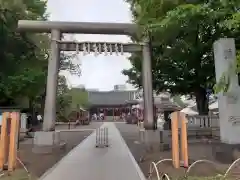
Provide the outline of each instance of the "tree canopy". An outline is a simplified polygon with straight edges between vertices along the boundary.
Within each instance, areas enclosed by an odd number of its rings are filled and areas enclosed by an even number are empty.
[[[11,1],[1,1],[0,15],[1,33],[0,41],[1,45],[0,54],[1,61],[0,76],[1,81],[0,86],[0,103],[3,105],[10,105],[14,104],[14,98],[20,96],[35,96],[39,91],[39,84],[40,86],[44,83],[45,75],[46,75],[44,70],[47,65],[47,61],[43,47],[47,48],[45,40],[49,38],[45,35],[30,35],[26,33],[20,33],[16,31],[18,19],[35,19],[45,20],[46,18],[45,12],[46,8],[46,3],[42,1],[27,1],[27,3],[23,4],[19,2],[10,0]]]
[[[73,88],[69,90],[68,93],[71,97],[71,105],[72,109],[81,108],[88,108],[89,104],[88,97],[88,92],[84,89],[77,88]]]
[[[237,0],[198,0],[190,1],[184,0],[180,1],[156,0],[147,1],[141,0],[129,0],[134,19],[142,28],[137,36],[132,39],[136,41],[141,41],[142,37],[147,35],[150,37],[152,49],[152,56],[153,88],[158,91],[169,91],[174,94],[193,94],[196,98],[198,109],[200,114],[204,114],[208,113],[208,99],[206,95],[208,90],[212,90],[215,83],[215,73],[212,47],[214,42],[220,38],[225,37],[234,37],[236,41],[237,49],[239,49],[240,41],[239,14],[240,2]],[[133,66],[130,70],[124,70],[123,73],[129,77],[129,82],[138,86],[142,87],[141,72],[141,54],[135,53],[129,58]]]
[[[23,97],[27,97],[29,100],[30,106],[39,106],[43,108],[45,96],[45,92],[48,63],[50,38],[48,34],[34,34],[26,32],[17,32],[17,24],[19,19],[36,20],[47,20],[48,16],[46,12],[46,5],[47,1],[38,0],[32,1],[31,0],[23,1],[8,0],[8,1],[0,1],[0,44],[1,44],[0,51],[1,66],[0,67],[0,106],[17,106],[16,99]],[[60,66],[59,71],[70,71],[70,73],[80,75],[80,67],[72,62],[72,56],[67,54],[61,53],[60,58]],[[58,99],[60,106],[68,104],[68,101],[63,94],[67,92],[66,79],[61,75],[59,78]]]

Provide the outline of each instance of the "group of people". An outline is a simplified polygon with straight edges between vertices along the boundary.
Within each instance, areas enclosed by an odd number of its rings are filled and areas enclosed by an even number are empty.
[[[75,126],[82,125],[88,125],[90,123],[89,114],[87,111],[78,111],[76,115],[76,117]]]
[[[105,118],[105,117],[104,113],[98,113],[100,114],[95,113],[93,114],[92,115],[91,119],[97,121],[95,120],[99,120],[103,121]],[[129,112],[128,114],[122,113],[119,117],[120,119],[124,121],[133,114]]]
[[[94,113],[92,116],[92,120],[102,120],[102,122],[105,118],[105,117],[104,113],[98,113],[100,114]]]

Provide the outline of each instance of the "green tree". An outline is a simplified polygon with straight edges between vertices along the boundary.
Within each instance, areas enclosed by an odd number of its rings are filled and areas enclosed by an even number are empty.
[[[230,19],[238,13],[239,5],[239,1],[225,1],[217,0],[211,1],[197,0],[193,3],[189,3],[185,1],[174,1],[170,2],[166,0],[159,1],[155,0],[149,1],[134,1],[137,8],[133,13],[136,22],[142,26],[142,32],[139,33],[137,40],[146,35],[146,31],[150,32],[152,48],[153,80],[153,86],[155,90],[160,91],[167,90],[174,94],[190,94],[195,95],[199,114],[208,114],[208,100],[206,96],[206,89],[213,89],[215,82],[215,75],[212,46],[214,41],[222,37],[236,37],[236,43],[239,44],[239,37],[240,33],[239,29],[235,31],[230,30],[225,24],[227,19]],[[141,56],[138,54],[133,54],[130,59],[133,66],[130,70],[124,70],[123,73],[129,77],[129,82],[138,86],[142,86],[141,81]],[[232,21],[233,25],[237,24]]]
[[[25,32],[18,33],[17,28],[17,23],[19,19],[40,20],[47,20],[46,7],[46,1],[37,0],[35,1],[21,1],[9,0],[9,1],[0,1],[0,44],[1,42],[0,53],[1,62],[0,71],[0,105],[3,106],[16,105],[15,98],[28,97],[29,101],[30,107],[37,106],[43,107],[44,103],[47,72],[48,58],[50,40],[48,34],[33,34]],[[70,73],[80,75],[80,67],[71,62],[72,56],[62,53],[61,52],[60,63],[60,67],[59,71],[70,71]]]
[[[46,18],[45,12],[47,3],[39,0],[35,1],[25,1],[25,3],[18,1],[8,0],[10,1],[1,1],[0,16],[0,22],[1,28],[0,41],[1,45],[0,52],[1,63],[0,74],[0,101],[1,105],[14,105],[14,98],[18,97],[19,95],[24,96],[26,93],[29,94],[29,89],[31,89],[31,96],[36,88],[32,89],[34,87],[36,87],[36,83],[44,79],[45,75],[43,70],[46,65],[46,59],[44,51],[39,48],[43,46],[43,41],[39,41],[37,44],[33,43],[33,39],[42,39],[48,37],[45,35],[29,35],[26,33],[20,33],[16,31],[18,19],[34,19],[45,20]]]
[[[88,108],[89,104],[88,99],[88,92],[84,89],[77,88],[73,88],[68,91],[70,92],[68,92],[71,98],[71,108],[74,109],[81,107],[84,108]]]
[[[57,119],[61,121],[66,121],[68,116],[72,100],[70,95],[69,94],[69,89],[68,89],[65,76],[63,76],[59,75],[58,79],[58,83],[57,100]]]

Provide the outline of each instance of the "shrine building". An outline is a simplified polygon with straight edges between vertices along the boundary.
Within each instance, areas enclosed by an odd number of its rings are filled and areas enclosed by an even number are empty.
[[[137,92],[133,90],[125,90],[123,91],[89,91],[88,94],[88,101],[90,105],[89,110],[90,115],[95,114],[103,113],[105,117],[105,120],[118,120],[122,114],[123,113],[127,114],[127,113],[131,112],[132,104],[130,104],[125,102],[133,101],[134,99],[134,94]]]

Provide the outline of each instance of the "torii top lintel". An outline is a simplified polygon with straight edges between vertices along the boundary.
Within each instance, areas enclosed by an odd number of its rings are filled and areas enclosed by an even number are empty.
[[[101,34],[120,35],[133,35],[137,32],[137,28],[138,28],[136,24],[128,23],[109,23],[89,22],[73,22],[53,21],[41,21],[23,20],[19,20],[18,23],[18,28],[20,31],[24,31],[40,33],[50,33],[52,29],[58,30],[62,33],[66,33],[87,34]]]

